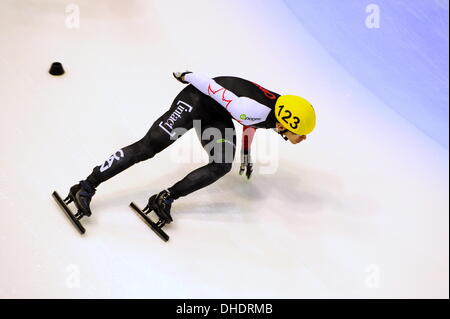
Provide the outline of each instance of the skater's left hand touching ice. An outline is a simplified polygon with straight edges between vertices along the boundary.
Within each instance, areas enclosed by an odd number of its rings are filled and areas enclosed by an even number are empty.
[[[246,151],[242,151],[241,154],[241,163],[239,173],[241,176],[245,171],[245,177],[246,175],[247,179],[250,179],[251,176],[253,171],[253,164],[251,160],[250,152]]]

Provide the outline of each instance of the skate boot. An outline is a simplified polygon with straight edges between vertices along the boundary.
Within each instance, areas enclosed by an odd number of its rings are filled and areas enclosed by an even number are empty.
[[[85,181],[80,181],[80,183],[75,185],[70,188],[68,196],[63,200],[56,190],[51,194],[66,215],[71,221],[81,234],[85,234],[85,229],[79,221],[85,216],[91,216],[91,211],[89,206],[93,195],[94,195],[96,190],[89,182]],[[77,209],[76,214],[67,206],[73,201]]]
[[[170,213],[171,207],[174,200],[170,197],[170,193],[168,190],[164,190],[157,194],[154,195],[149,198],[147,206],[142,210],[133,202],[130,203],[130,207],[136,212],[161,239],[167,242],[169,240],[169,236],[164,232],[162,228],[167,224],[171,223],[173,220]],[[153,210],[159,220],[157,221],[150,219],[150,214]]]
[[[158,226],[166,224],[170,224],[173,220],[170,213],[172,202],[173,204],[173,199],[170,198],[170,193],[168,190],[164,190],[157,194],[151,196],[148,202],[148,205],[144,208],[144,212],[153,210],[159,218]]]
[[[96,189],[87,181],[80,181],[80,183],[75,185],[70,188],[69,194],[65,201],[68,204],[73,201],[78,211],[77,215],[87,216],[87,217],[91,216],[90,203],[92,198],[96,191]]]

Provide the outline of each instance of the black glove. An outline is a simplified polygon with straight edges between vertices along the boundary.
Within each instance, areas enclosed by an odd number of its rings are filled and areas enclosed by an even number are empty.
[[[243,171],[247,172],[245,174],[248,179],[250,179],[251,176],[253,171],[253,164],[251,161],[251,157],[249,151],[242,151],[241,154],[241,163],[239,173],[241,175],[245,172]]]
[[[184,80],[184,77],[186,74],[193,73],[189,71],[184,71],[186,72],[173,72],[173,76],[179,81],[184,84],[188,84],[190,83]]]

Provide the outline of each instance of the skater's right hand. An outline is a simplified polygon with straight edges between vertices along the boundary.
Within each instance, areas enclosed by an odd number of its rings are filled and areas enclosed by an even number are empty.
[[[186,72],[173,72],[173,76],[179,81],[184,84],[189,84],[189,82],[185,81],[184,77],[186,74],[193,73],[189,71],[184,71]]]
[[[239,173],[241,176],[245,171],[245,177],[246,175],[247,179],[250,179],[251,176],[253,171],[253,164],[251,161],[250,153],[245,151],[241,153],[241,163]]]

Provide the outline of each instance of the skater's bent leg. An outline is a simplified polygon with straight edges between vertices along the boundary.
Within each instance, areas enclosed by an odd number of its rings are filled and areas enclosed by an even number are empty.
[[[230,171],[232,167],[232,163],[214,163],[214,162],[206,165],[193,171],[180,181],[173,186],[168,189],[170,193],[170,197],[173,199],[177,199],[182,196],[185,196],[193,192],[209,185],[216,181],[222,177]]]
[[[197,132],[201,140],[202,145],[209,154],[209,164],[195,170],[189,174],[183,179],[168,189],[171,199],[177,199],[182,196],[185,196],[195,191],[205,187],[213,183],[228,173],[231,169],[235,154],[236,137],[233,124],[231,119],[220,119],[219,122],[215,122],[202,128]]]
[[[92,172],[87,178],[87,181],[94,187],[116,175],[135,164],[139,162],[153,157],[157,153],[151,143],[144,138],[134,143],[117,151],[112,155],[101,165],[95,167]]]
[[[79,210],[85,215],[90,216],[91,214],[89,204],[99,184],[109,179],[133,165],[144,160],[151,158],[166,148],[193,126],[193,120],[196,116],[201,94],[193,86],[188,86],[179,93],[173,102],[171,108],[164,114],[160,118],[156,120],[145,136],[140,140],[117,151],[112,155],[102,164],[95,167],[90,175],[79,183],[71,187],[69,194]]]
[[[161,129],[159,123],[170,115],[171,109],[154,123],[146,135],[140,140],[128,146],[117,151],[106,160],[103,164],[98,166],[93,169],[92,173],[88,176],[87,181],[91,183],[93,187],[97,187],[101,183],[107,180],[128,168],[137,163],[151,158],[169,146],[179,137],[192,127],[192,120],[186,116],[184,121],[179,120],[179,126],[172,135],[168,134],[166,130]]]

